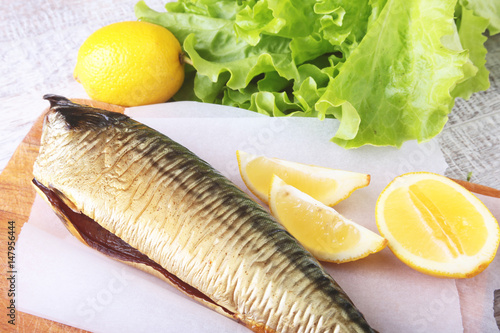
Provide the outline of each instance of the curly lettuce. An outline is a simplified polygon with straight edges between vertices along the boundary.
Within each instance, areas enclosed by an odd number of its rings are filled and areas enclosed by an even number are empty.
[[[184,86],[174,98],[178,100],[195,100],[239,107],[272,116],[335,117],[341,123],[331,139],[342,147],[353,148],[367,144],[400,146],[406,140],[427,141],[439,133],[445,124],[457,97],[469,98],[471,94],[489,88],[488,72],[485,66],[484,32],[488,28],[491,35],[500,31],[498,0],[445,0],[441,1],[423,0],[252,0],[245,1],[179,0],[165,5],[166,12],[155,12],[142,1],[136,3],[135,12],[137,19],[161,25],[170,30],[180,41],[193,66],[188,66]]]

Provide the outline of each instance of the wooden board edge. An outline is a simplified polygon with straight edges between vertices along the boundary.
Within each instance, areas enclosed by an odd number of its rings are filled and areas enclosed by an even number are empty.
[[[8,163],[0,175],[0,219],[0,245],[4,250],[0,255],[0,265],[1,269],[0,276],[0,292],[1,296],[0,306],[6,310],[13,298],[15,302],[15,297],[9,297],[10,283],[6,278],[16,274],[8,273],[16,270],[14,257],[13,265],[14,269],[11,269],[8,250],[9,242],[9,225],[12,229],[16,241],[22,227],[28,220],[36,194],[31,184],[33,168],[33,164],[38,154],[44,119],[49,109],[47,108],[40,115],[15,151]],[[86,331],[16,310],[14,325],[8,323],[9,317],[5,316],[4,320],[0,320],[0,331],[5,332],[82,332]],[[124,107],[83,99],[70,99],[76,103],[83,104],[116,112],[124,113]],[[14,223],[9,224],[10,220]]]
[[[451,178],[449,178],[459,184],[468,190],[477,194],[498,198],[500,198],[500,190],[486,186],[474,183],[472,183],[468,181]]]

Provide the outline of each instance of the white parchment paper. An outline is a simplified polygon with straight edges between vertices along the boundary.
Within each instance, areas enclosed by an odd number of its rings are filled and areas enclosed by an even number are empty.
[[[17,245],[17,257],[19,268],[18,284],[19,294],[17,302],[19,310],[92,331],[103,332],[246,332],[246,328],[198,304],[162,281],[121,263],[116,262],[81,244],[70,235],[45,203],[37,197],[28,223],[22,228]],[[237,149],[249,152],[328,167],[370,173],[372,182],[335,207],[345,216],[377,232],[374,216],[375,203],[379,193],[394,176],[411,171],[430,171],[443,174],[447,166],[435,140],[418,146],[415,142],[408,142],[400,149],[370,146],[352,150],[345,150],[328,141],[338,125],[335,120],[318,121],[310,118],[269,118],[245,112],[226,113],[227,109],[199,103],[179,102],[126,110],[127,114],[167,135],[190,149],[208,162],[249,194],[239,175],[235,153]],[[389,250],[385,250],[359,261],[340,265],[324,264],[327,270],[345,290],[373,327],[382,332],[463,332],[460,309],[460,299],[455,280],[434,278],[415,271],[402,264]]]

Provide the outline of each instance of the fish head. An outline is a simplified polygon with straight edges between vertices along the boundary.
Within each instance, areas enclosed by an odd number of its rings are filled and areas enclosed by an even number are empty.
[[[50,102],[50,107],[44,119],[41,146],[45,146],[44,136],[47,137],[49,133],[53,136],[64,135],[86,132],[97,132],[108,129],[119,124],[123,121],[130,118],[123,114],[106,110],[100,109],[85,105],[75,103],[64,97],[56,95],[48,94],[43,97]]]
[[[117,124],[129,118],[122,114],[75,103],[64,97],[55,95],[45,95],[44,98],[50,102],[50,107],[44,119],[40,144],[40,150],[33,167],[33,184],[36,191],[53,209],[71,233],[80,238],[61,208],[55,203],[54,198],[58,198],[58,200],[74,212],[79,213],[84,209],[78,197],[80,189],[92,183],[99,174],[97,169],[103,159],[103,154],[98,148],[117,132]]]

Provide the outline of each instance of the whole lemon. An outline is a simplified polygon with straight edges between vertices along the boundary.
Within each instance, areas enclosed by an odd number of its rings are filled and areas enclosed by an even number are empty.
[[[132,21],[111,24],[98,30],[88,37],[79,50],[74,76],[77,81],[81,83],[89,96],[95,100],[125,106],[134,106],[164,102],[170,99],[180,88],[184,80],[184,67],[182,59],[182,50],[179,42],[172,33],[165,28],[148,22]]]

